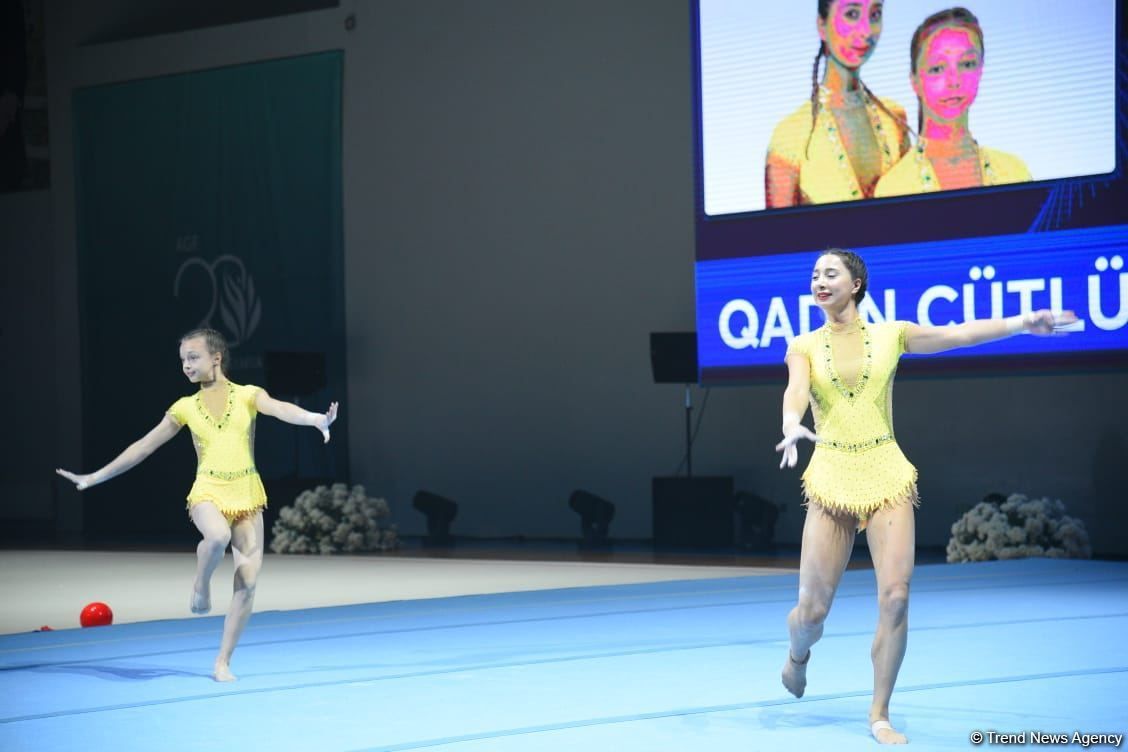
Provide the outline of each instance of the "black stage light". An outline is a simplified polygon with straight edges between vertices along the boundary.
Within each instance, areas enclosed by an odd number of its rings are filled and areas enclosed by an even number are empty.
[[[569,505],[580,517],[581,536],[580,548],[599,548],[608,546],[608,538],[609,526],[615,515],[615,507],[613,503],[596,495],[584,490],[575,490],[569,498]]]

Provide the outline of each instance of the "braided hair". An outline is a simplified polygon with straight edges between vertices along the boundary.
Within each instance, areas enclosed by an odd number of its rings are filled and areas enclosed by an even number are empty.
[[[819,72],[821,60],[828,55],[825,41],[820,40],[819,47],[813,62],[812,75],[811,106],[811,127],[805,147],[804,152],[809,158],[809,148],[821,106],[819,99],[819,89],[820,83]],[[873,103],[894,121],[911,131],[911,129],[905,120],[891,111],[865,84],[859,77],[858,81],[867,99]],[[828,18],[831,5],[835,0],[818,0],[818,16],[825,22]]]
[[[814,59],[812,74],[811,111],[811,127],[805,147],[804,152],[809,158],[809,147],[814,131],[821,105],[819,99],[819,69],[821,60],[826,54],[825,42],[820,40],[818,51]],[[822,10],[824,5],[829,6],[829,0],[819,0],[820,16],[825,19],[825,15]]]

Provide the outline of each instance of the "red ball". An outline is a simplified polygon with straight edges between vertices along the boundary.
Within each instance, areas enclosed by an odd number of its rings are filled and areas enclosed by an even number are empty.
[[[80,616],[80,622],[82,627],[103,626],[112,624],[113,618],[113,612],[107,604],[100,602],[93,602],[86,605],[82,610]]]

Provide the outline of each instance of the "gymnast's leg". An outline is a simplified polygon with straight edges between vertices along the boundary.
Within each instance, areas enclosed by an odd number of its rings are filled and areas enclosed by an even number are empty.
[[[870,520],[866,532],[877,579],[879,616],[878,625],[871,651],[874,670],[874,692],[869,717],[872,733],[879,742],[886,744],[902,744],[907,742],[906,736],[889,726],[889,701],[906,651],[908,622],[909,587],[914,565],[915,531],[915,509],[908,501],[875,513]]]
[[[211,610],[210,595],[210,584],[212,575],[222,559],[227,546],[232,537],[228,521],[212,502],[202,502],[193,505],[190,509],[190,517],[203,537],[197,548],[197,572],[189,607],[193,613],[202,614],[207,613]]]
[[[822,636],[824,624],[836,590],[849,559],[854,544],[857,521],[853,517],[831,514],[813,502],[808,508],[803,530],[800,559],[799,588],[798,602],[787,617],[790,640],[790,652],[782,672],[783,685],[796,697],[801,697],[805,691],[807,662],[810,656],[810,647]]]
[[[252,613],[257,578],[262,566],[264,534],[262,512],[258,511],[253,516],[241,519],[233,524],[231,539],[235,568],[233,597],[225,620],[220,650],[215,663],[215,680],[220,681],[233,681],[237,678],[230,671],[231,656]]]

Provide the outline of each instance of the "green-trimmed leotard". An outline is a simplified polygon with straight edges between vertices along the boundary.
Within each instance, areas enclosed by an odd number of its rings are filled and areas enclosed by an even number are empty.
[[[179,399],[166,412],[177,423],[190,429],[198,460],[196,479],[187,498],[188,508],[205,501],[213,503],[230,522],[252,515],[267,506],[267,497],[260,477],[255,466],[253,453],[255,421],[257,414],[255,403],[260,387],[226,382],[227,400],[223,415],[217,419],[204,405],[202,392]]]
[[[905,322],[865,324],[860,319],[846,331],[833,331],[828,324],[791,341],[786,358],[801,354],[810,363],[810,403],[819,440],[802,478],[805,499],[829,511],[848,514],[858,519],[861,530],[874,512],[906,501],[917,505],[917,470],[906,458],[895,440],[892,417],[892,388],[899,358],[905,351]]]

